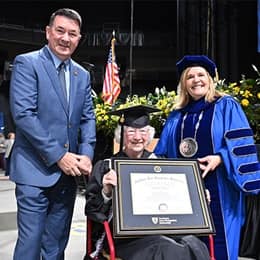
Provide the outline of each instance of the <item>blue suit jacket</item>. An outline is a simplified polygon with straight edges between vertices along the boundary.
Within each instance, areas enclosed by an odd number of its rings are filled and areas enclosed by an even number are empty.
[[[58,75],[51,56],[46,46],[39,50],[25,54],[20,55],[15,58],[11,80],[10,97],[10,104],[12,113],[16,126],[16,138],[11,158],[10,171],[10,179],[18,183],[44,187],[48,187],[56,183],[61,173],[59,168],[56,163],[68,150],[74,153],[88,155],[92,160],[96,141],[95,128],[95,116],[92,103],[90,79],[89,73],[82,67],[71,59],[70,64],[71,68],[70,77],[70,101],[68,105],[62,92]]]

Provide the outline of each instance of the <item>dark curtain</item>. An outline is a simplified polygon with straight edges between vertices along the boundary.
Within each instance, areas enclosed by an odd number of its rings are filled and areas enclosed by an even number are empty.
[[[220,78],[225,78],[227,82],[240,81],[241,74],[245,74],[249,77],[256,77],[255,73],[250,64],[254,64],[259,68],[259,55],[257,52],[257,0],[239,0],[241,1],[229,0],[177,0],[177,31],[176,35],[177,39],[176,59],[179,60],[183,55],[192,54],[203,54],[208,56],[216,62]]]
[[[202,0],[193,1],[189,0],[179,0],[177,4],[177,34],[178,39],[177,48],[177,59],[183,58],[181,57],[188,54],[203,54],[207,55],[206,45],[207,31],[207,13],[208,1]]]

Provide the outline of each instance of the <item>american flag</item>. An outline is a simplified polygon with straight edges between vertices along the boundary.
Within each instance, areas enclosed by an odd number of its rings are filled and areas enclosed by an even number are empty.
[[[108,60],[106,66],[105,76],[104,78],[102,96],[103,101],[108,104],[113,105],[118,97],[121,91],[119,73],[119,69],[115,60],[114,46],[115,38],[113,38],[111,42],[111,47],[109,51]]]

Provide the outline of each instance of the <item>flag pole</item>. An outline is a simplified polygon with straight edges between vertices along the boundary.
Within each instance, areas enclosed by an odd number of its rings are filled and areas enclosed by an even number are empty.
[[[116,42],[115,35],[115,30],[113,30],[112,35],[111,43],[112,55],[112,63],[113,65],[115,61],[115,40]],[[114,67],[112,64],[111,70],[112,68],[112,85],[114,88]],[[112,93],[112,100],[114,100],[113,90]]]
[[[134,0],[131,0],[131,24],[130,41],[130,54],[129,61],[130,59],[129,74],[129,92],[130,98],[132,95],[132,82],[133,74],[132,76],[133,72],[133,21],[134,5]]]

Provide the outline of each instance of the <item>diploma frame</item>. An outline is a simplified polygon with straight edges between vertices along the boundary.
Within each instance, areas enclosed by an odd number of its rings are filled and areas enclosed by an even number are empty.
[[[111,158],[111,167],[117,172],[118,180],[117,186],[113,189],[113,198],[112,202],[113,212],[113,233],[115,238],[134,237],[159,234],[172,235],[182,235],[193,234],[199,236],[203,236],[216,233],[210,209],[206,199],[205,189],[197,161],[189,159],[137,159]]]

